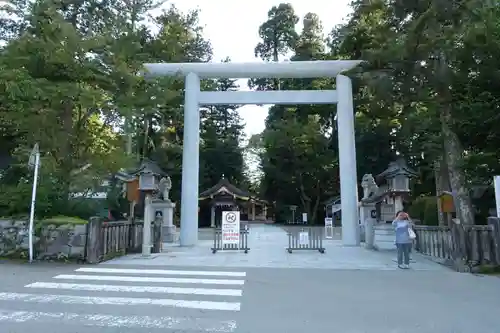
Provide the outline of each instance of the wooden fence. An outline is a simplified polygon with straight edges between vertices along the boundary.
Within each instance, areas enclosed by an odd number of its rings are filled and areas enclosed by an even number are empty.
[[[113,222],[103,223],[101,230],[102,248],[102,255],[104,258],[127,252],[135,252],[141,250],[143,229],[143,224],[134,224],[123,221]]]
[[[453,249],[451,230],[449,227],[425,226],[415,226],[414,230],[417,236],[415,248],[419,253],[441,259],[448,260],[452,260],[452,247]]]
[[[477,266],[489,265],[500,266],[500,223],[498,218],[488,218],[488,225],[479,225],[465,226],[455,222],[451,227],[447,226],[424,226],[418,225],[414,227],[415,232],[417,236],[415,247],[418,252],[435,258],[446,264],[453,266],[458,270],[469,270]]]
[[[138,222],[134,223],[127,221],[107,222],[103,222],[101,218],[94,217],[89,220],[87,231],[85,257],[86,263],[96,263],[108,260],[112,258],[130,253],[136,253],[141,252],[142,248],[143,230],[143,222]],[[152,224],[151,238],[153,244],[152,253],[161,251],[161,247],[156,243],[161,242],[161,237],[158,237],[159,233],[161,236],[161,226],[158,222]]]

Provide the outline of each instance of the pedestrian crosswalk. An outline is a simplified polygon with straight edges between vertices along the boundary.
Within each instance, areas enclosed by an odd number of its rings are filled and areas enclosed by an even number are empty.
[[[164,332],[235,332],[237,327],[235,317],[241,309],[241,299],[246,276],[246,272],[238,271],[188,270],[124,268],[90,267],[82,267],[72,271],[56,275],[46,281],[37,281],[24,286],[23,290],[0,291],[0,328],[9,323],[10,332],[17,332],[15,328],[18,324],[19,332],[23,331],[20,326],[27,323],[32,324],[50,325],[55,333],[75,332],[86,327],[107,327],[129,329],[135,329],[139,332],[154,332],[156,328]]]

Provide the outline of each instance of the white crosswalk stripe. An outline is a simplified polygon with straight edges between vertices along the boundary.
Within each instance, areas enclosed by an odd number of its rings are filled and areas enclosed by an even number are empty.
[[[36,323],[52,325],[70,325],[68,332],[73,332],[76,325],[107,327],[133,328],[146,330],[155,329],[189,332],[235,332],[237,324],[230,314],[240,311],[246,272],[186,270],[90,267],[82,267],[69,274],[61,274],[54,276],[52,281],[38,281],[25,286],[25,292],[0,292],[0,323]],[[176,309],[180,316],[165,317],[162,308]],[[130,315],[124,315],[121,310],[130,306]],[[94,312],[96,308],[109,310],[110,313]],[[201,317],[188,311],[203,311]],[[16,307],[7,306],[10,302],[17,303]]]
[[[242,296],[242,290],[234,289],[218,289],[196,288],[165,287],[151,286],[107,285],[64,283],[56,283],[36,282],[25,286],[31,288],[60,289],[72,290],[114,292],[125,292],[148,293],[154,293],[181,294],[204,295],[233,296]]]
[[[125,276],[114,276],[92,275],[80,275],[62,274],[54,277],[55,279],[76,280],[112,281],[133,282],[165,283],[205,284],[230,285],[243,285],[245,280],[210,279],[182,278],[149,277]]]
[[[111,305],[145,305],[168,306],[184,308],[202,309],[209,310],[217,310],[240,311],[240,303],[232,302],[193,301],[186,300],[164,299],[136,298],[114,297],[98,297],[78,296],[56,295],[43,295],[24,293],[6,293],[0,292],[0,300],[12,300],[41,303],[52,303],[54,302],[66,304]]]
[[[247,272],[238,272],[216,271],[193,271],[187,270],[183,271],[179,270],[170,270],[148,269],[125,269],[109,268],[105,268],[83,267],[74,271],[78,272],[99,273],[113,273],[117,274],[122,273],[126,274],[159,275],[185,275],[208,276],[215,276],[238,277],[245,277]]]
[[[226,321],[219,321],[211,319],[201,318],[192,318],[137,316],[121,316],[94,314],[62,313],[33,312],[27,311],[13,311],[0,309],[0,322],[14,322],[21,323],[30,321],[38,323],[65,324],[69,322],[78,327],[88,326],[109,327],[137,328],[144,329],[169,329],[174,331],[181,330],[184,332],[189,331],[232,333],[236,331],[236,322],[232,320]]]

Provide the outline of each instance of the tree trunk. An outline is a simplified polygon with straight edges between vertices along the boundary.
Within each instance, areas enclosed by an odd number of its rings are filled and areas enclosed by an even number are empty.
[[[273,49],[273,61],[275,62],[279,62],[279,53],[278,49],[279,41],[278,42],[276,35],[275,38],[275,46]],[[274,89],[272,90],[280,90],[280,80],[277,78],[275,78],[274,81]]]
[[[298,176],[299,181],[300,197],[301,202],[304,212],[307,213],[308,222],[311,221],[312,214],[311,213],[311,198],[306,194],[304,185],[303,180],[302,174],[299,174],[299,178]]]
[[[451,192],[451,190],[447,164],[444,156],[440,156],[434,163],[434,168],[436,191],[436,196],[438,216],[439,225],[443,226],[447,225],[447,220],[446,222],[445,216],[441,208],[440,200],[439,196],[445,191]]]
[[[465,176],[462,169],[462,160],[463,150],[457,134],[450,128],[451,120],[451,103],[444,103],[440,105],[443,108],[441,114],[441,121],[443,140],[444,140],[445,160],[448,166],[448,172],[458,218],[465,225],[474,225],[474,213],[468,190],[466,183]]]
[[[312,209],[311,217],[311,221],[316,222],[317,218],[319,205],[320,201],[320,197],[318,196],[316,199]]]
[[[321,190],[321,185],[320,181],[318,181],[316,187],[316,199],[313,208],[312,216],[311,217],[311,221],[317,222],[316,221],[318,212],[318,209],[320,204],[321,194],[320,196]]]
[[[462,166],[464,151],[457,135],[453,130],[452,126],[453,122],[452,115],[452,110],[453,102],[450,90],[450,71],[445,54],[440,54],[438,58],[436,75],[437,79],[437,90],[438,106],[441,110],[440,115],[442,136],[444,149],[445,163],[447,164],[450,183],[455,205],[457,215],[462,225],[474,225],[474,213],[465,177]]]
[[[126,138],[127,136],[126,147],[126,154],[130,156],[132,155],[133,139],[133,128],[132,123],[133,125],[132,117],[128,117],[126,121],[126,126],[125,126],[127,133]]]
[[[301,189],[301,194],[300,196],[301,204],[303,208],[303,212],[307,213],[308,219],[309,221],[310,215],[310,209],[311,203],[310,205],[310,200]]]
[[[147,158],[148,156],[148,149],[150,121],[149,116],[145,115],[144,120],[144,129],[143,127],[144,135],[143,145],[142,154],[142,159]]]
[[[69,195],[71,191],[71,173],[75,165],[75,161],[77,158],[78,153],[75,149],[74,121],[73,118],[74,105],[72,100],[67,100],[62,102],[61,107],[61,114],[60,116],[62,128],[65,135],[65,140],[60,144],[58,164],[59,187],[58,190],[63,203],[69,200]]]

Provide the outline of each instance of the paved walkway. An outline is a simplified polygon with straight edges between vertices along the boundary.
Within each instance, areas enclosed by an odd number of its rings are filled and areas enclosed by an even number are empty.
[[[326,253],[312,252],[286,253],[287,238],[285,231],[278,226],[251,226],[250,239],[251,250],[249,254],[225,252],[210,253],[211,242],[205,237],[193,248],[168,247],[167,252],[145,259],[138,255],[123,257],[98,265],[80,266],[42,263],[29,265],[0,264],[0,333],[22,333],[32,331],[45,331],[53,333],[171,333],[175,332],[196,333],[301,333],[305,332],[388,333],[392,332],[417,333],[499,333],[500,322],[497,314],[500,309],[500,279],[495,277],[455,273],[416,254],[412,270],[398,270],[394,261],[394,253],[369,251],[361,247],[342,247],[339,241],[326,241]]]
[[[284,268],[348,269],[363,270],[396,270],[395,251],[379,252],[368,250],[362,247],[343,247],[340,240],[325,240],[324,245],[326,250],[324,254],[314,251],[295,251],[290,254],[285,249],[288,243],[288,239],[285,230],[278,226],[268,225],[252,225],[250,229],[249,240],[250,251],[247,255],[241,252],[226,252],[220,251],[215,254],[211,254],[212,241],[203,237],[195,247],[186,248],[177,246],[167,246],[162,254],[155,254],[148,258],[144,258],[139,254],[125,256],[106,262],[106,264],[160,266],[172,265],[179,266],[253,267]],[[427,259],[419,254],[413,254],[414,263],[412,263],[412,270],[425,270],[444,271],[448,269]]]

